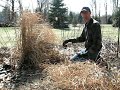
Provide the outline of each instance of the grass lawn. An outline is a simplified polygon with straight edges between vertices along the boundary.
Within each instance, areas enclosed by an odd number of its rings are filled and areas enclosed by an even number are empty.
[[[112,27],[112,25],[101,25],[102,30],[101,28],[102,32],[103,40],[106,39],[108,39],[116,41],[118,40],[118,28]]]
[[[1,46],[5,46],[9,47],[14,45],[16,40],[16,31],[20,29],[12,27],[11,27],[0,27],[0,48]],[[71,26],[70,25],[70,29],[64,29],[66,30],[58,29],[53,29],[54,33],[55,31],[56,36],[62,40],[63,40],[71,38],[75,38],[80,36],[83,29],[83,25],[78,25],[78,27],[75,27],[75,28]],[[101,25],[102,31],[103,40],[105,39],[117,41],[118,33],[118,28],[111,27],[113,26],[111,25],[103,24],[105,25]]]
[[[16,36],[15,31],[16,29],[13,27],[0,27],[0,46],[4,46],[7,47],[5,46],[9,47],[14,45],[15,43]]]
[[[71,38],[75,38],[80,36],[83,29],[83,25],[78,25],[80,26],[73,28],[75,27],[71,27],[69,30],[65,29],[67,30],[53,29],[57,36],[60,36],[58,37],[63,39],[63,40]],[[113,26],[111,25],[103,24],[105,25],[101,25],[102,35],[104,41],[105,39],[117,41],[118,35],[118,28],[111,27]]]

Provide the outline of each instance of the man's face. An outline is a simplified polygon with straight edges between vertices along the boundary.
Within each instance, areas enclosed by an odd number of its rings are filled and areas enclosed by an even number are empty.
[[[85,12],[81,12],[81,16],[82,16],[85,22],[88,22],[91,17],[91,13],[87,11],[83,11]]]

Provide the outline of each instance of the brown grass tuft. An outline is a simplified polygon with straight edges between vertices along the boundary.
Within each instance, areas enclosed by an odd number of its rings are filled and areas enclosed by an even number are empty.
[[[47,71],[47,75],[48,75],[45,81],[47,81],[46,83],[50,81],[51,83],[52,81],[53,86],[55,86],[57,88],[61,88],[63,90],[118,90],[120,89],[119,84],[120,83],[115,83],[115,84],[111,81],[113,80],[109,78],[111,77],[105,75],[105,73],[104,73],[102,68],[99,68],[96,64],[87,62],[83,63],[79,62],[75,63],[69,63],[69,65],[61,64],[63,65],[55,65],[57,66],[52,65],[45,70],[46,73]]]
[[[20,68],[26,67],[26,66],[30,68],[30,67],[33,68],[39,67],[39,64],[44,62],[45,63],[54,63],[61,62],[61,60],[64,61],[64,59],[61,59],[61,55],[57,52],[59,51],[55,51],[54,48],[57,43],[56,41],[58,41],[58,40],[53,32],[51,27],[47,24],[43,22],[42,16],[39,15],[39,14],[27,12],[24,12],[22,18],[21,23],[20,40],[18,45],[18,49],[20,53],[21,57],[19,63],[18,63]]]

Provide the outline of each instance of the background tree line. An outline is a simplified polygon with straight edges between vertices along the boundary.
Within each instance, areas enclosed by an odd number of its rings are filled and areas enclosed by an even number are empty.
[[[69,24],[73,24],[73,26],[75,26],[79,23],[82,23],[82,19],[79,13],[76,13],[72,11],[69,11],[69,10],[65,5],[63,2],[65,0],[39,0],[35,1],[37,2],[37,9],[36,7],[35,12],[38,12],[43,13],[45,21],[49,22],[53,27],[58,28],[64,27],[66,23]],[[91,0],[91,7],[90,7],[93,14],[93,16],[91,16],[100,22],[100,23],[105,24],[113,24],[113,26],[117,26],[118,22],[118,18],[120,15],[120,8],[119,6],[120,2],[119,2],[120,0],[110,0],[113,5],[112,4],[113,8],[113,14],[111,15],[108,14],[108,0],[105,0],[102,4],[104,4],[104,9],[105,9],[104,13],[106,14],[102,15],[101,14],[101,9],[100,11],[101,4],[101,3],[100,3],[96,0]],[[18,15],[21,16],[23,9],[22,3],[21,0],[5,0],[3,1],[7,1],[6,2],[5,6],[2,6],[0,3],[0,7],[3,7],[3,9],[0,13],[0,23],[13,24],[17,23],[16,22],[16,18],[17,20]],[[16,1],[19,5],[19,14],[15,11],[15,7]]]

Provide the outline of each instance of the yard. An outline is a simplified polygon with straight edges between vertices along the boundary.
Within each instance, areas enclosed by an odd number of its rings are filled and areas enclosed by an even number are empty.
[[[64,30],[59,30],[53,29],[57,36],[58,36],[64,40],[65,39],[79,37],[83,29],[83,25],[78,25],[80,26],[73,28],[75,27],[70,27],[70,31],[69,29],[67,30],[68,29]],[[118,28],[111,27],[113,26],[111,25],[103,24],[105,25],[101,25],[102,30],[101,28],[102,32],[103,40],[106,39],[117,41],[118,33]]]
[[[75,0],[17,0],[0,0],[0,90],[120,90],[120,42],[119,37],[120,33],[120,29],[111,25],[120,27],[120,16],[120,4],[119,0]],[[74,39],[80,36],[84,28],[84,24],[78,24],[84,22],[89,23],[93,23],[92,17],[101,22],[102,45],[102,49],[97,53],[99,46],[101,44],[101,40],[90,40],[91,42],[94,41],[99,44],[99,45],[91,45],[88,40],[88,45],[85,45],[85,43],[68,43],[66,48],[64,46],[63,41],[70,39]],[[70,59],[77,54],[80,59],[75,60]],[[86,46],[91,47],[85,52],[84,50]],[[81,52],[82,56],[77,53]],[[90,58],[94,57],[95,59]],[[86,38],[91,39],[87,37],[87,35]]]
[[[0,44],[1,48],[3,46],[7,47],[5,46],[9,47],[14,45],[15,43],[16,35],[15,31],[17,30],[13,27],[0,27]]]
[[[10,75],[12,76],[9,76],[9,74],[6,75],[8,78],[4,80],[5,82],[6,83],[1,82],[1,87],[3,87],[2,85],[8,86],[6,87],[9,88],[13,88],[19,90],[23,89],[27,90],[31,89],[32,90],[78,90],[85,90],[85,88],[88,90],[92,90],[92,88],[100,88],[100,90],[106,90],[111,87],[111,90],[117,90],[119,87],[119,81],[112,82],[114,79],[117,80],[119,79],[119,75],[118,71],[119,65],[119,61],[116,57],[116,53],[115,51],[117,47],[113,43],[117,41],[117,28],[115,28],[110,25],[102,25],[102,29],[103,39],[112,40],[113,44],[108,42],[108,44],[105,44],[105,48],[103,49],[102,56],[109,64],[110,62],[110,67],[111,71],[110,72],[105,70],[104,66],[100,68],[99,65],[98,65],[93,62],[85,61],[87,62],[79,62],[73,63],[68,59],[65,58],[71,56],[72,53],[76,54],[74,47],[71,47],[67,49],[62,48],[58,46],[59,47],[55,49],[54,44],[49,44],[50,41],[52,41],[54,34],[47,33],[47,32],[51,32],[50,26],[46,28],[45,24],[43,29],[39,23],[38,27],[32,29],[40,32],[38,33],[31,33],[30,35],[31,29],[25,29],[23,33],[21,34],[27,35],[27,36],[23,38],[24,49],[19,48],[22,50],[22,54],[26,50],[26,54],[25,59],[21,59],[21,51],[16,51],[19,50],[15,48],[6,50],[7,49],[1,48],[1,57],[2,55],[4,61],[8,60],[10,61],[12,66],[20,64],[16,61],[29,60],[30,63],[27,62],[25,65],[27,68],[27,65],[29,69],[21,69],[20,74],[18,70],[17,73],[19,73],[14,75],[12,72]],[[14,46],[18,35],[20,30],[18,27],[10,27],[8,28],[0,28],[0,36],[1,46],[10,47]],[[83,28],[83,24],[75,28],[70,26],[70,30],[65,29],[65,30],[56,29],[52,29],[55,33],[58,38],[62,41],[69,38],[74,38],[79,37],[81,33]],[[39,63],[40,69],[36,71],[32,68],[32,71],[30,68],[31,64],[36,65],[36,63],[34,64],[36,61],[38,66]],[[82,46],[76,44],[77,48],[75,49],[78,49]],[[9,57],[6,55],[8,54],[12,55]],[[26,33],[27,30],[29,31],[29,35],[28,32]],[[117,60],[113,62],[113,59]],[[105,83],[107,83],[107,86],[105,86]],[[111,74],[113,76],[108,76]],[[38,38],[39,37],[39,41],[36,37]],[[42,43],[40,40],[43,40]],[[7,81],[7,80],[11,80],[12,81]],[[5,76],[1,77],[1,78],[5,77]],[[13,79],[11,78],[14,77]]]
[[[10,47],[14,45],[17,37],[16,37],[19,29],[16,27],[3,27],[5,28],[0,28],[0,46],[5,46]],[[83,25],[78,25],[78,27],[75,27],[75,28],[71,26],[70,25],[70,29],[66,29],[62,30],[63,29],[59,30],[61,29],[53,29],[53,30],[55,33],[58,39],[59,38],[60,40],[64,40],[66,39],[79,37],[83,29]],[[103,40],[107,40],[105,39],[113,41],[117,41],[118,33],[118,28],[111,27],[113,26],[111,25],[103,24],[105,25],[101,25],[102,29],[102,32]]]

